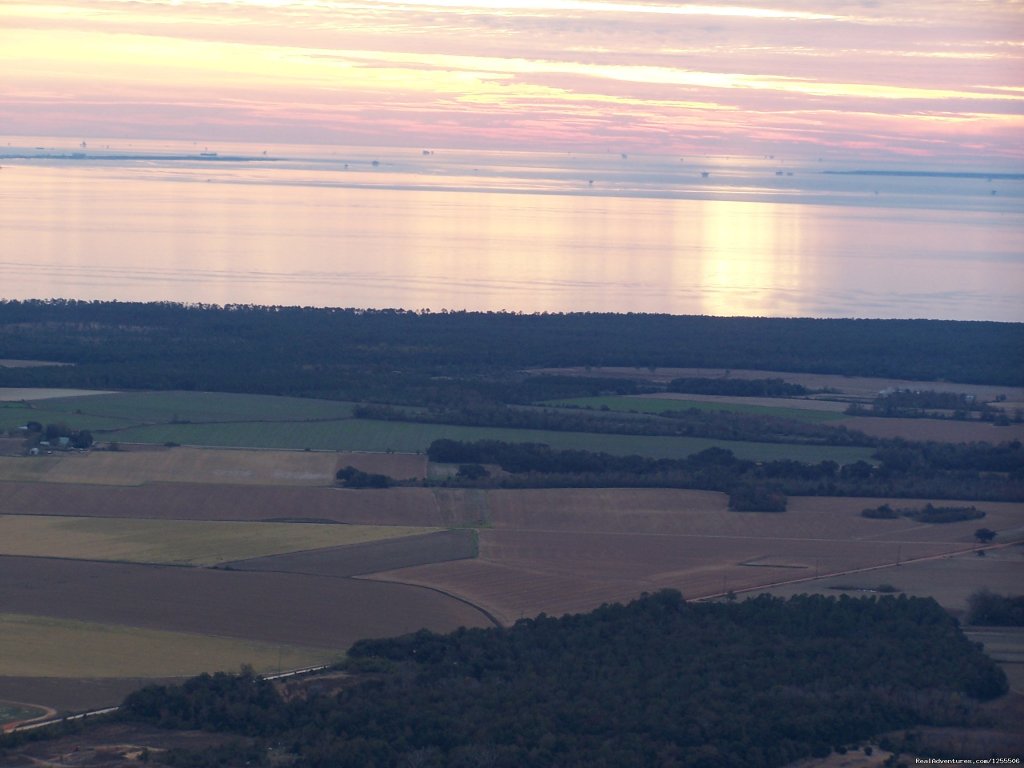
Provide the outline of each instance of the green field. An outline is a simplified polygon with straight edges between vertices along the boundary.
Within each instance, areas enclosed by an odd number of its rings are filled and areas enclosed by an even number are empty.
[[[633,412],[649,414],[655,414],[693,409],[705,411],[724,411],[781,418],[814,423],[832,421],[848,418],[845,414],[838,412],[798,408],[778,407],[748,404],[740,402],[723,402],[701,401],[667,398],[616,396],[589,397],[550,401],[544,404],[559,407],[573,407],[620,412]]]
[[[65,558],[195,566],[208,566],[230,561],[283,553],[359,543],[431,532],[436,529],[415,527],[286,523],[181,521],[104,518],[2,515],[0,519],[0,555]]]
[[[486,439],[519,442],[545,443],[556,449],[572,449],[596,451],[619,455],[635,454],[650,457],[681,458],[713,446],[726,447],[742,459],[763,460],[786,458],[816,463],[829,458],[841,464],[870,459],[871,448],[779,444],[667,436],[644,436],[480,427],[389,421],[351,419],[332,423],[292,423],[180,424],[133,428],[115,434],[121,442],[156,443],[174,442],[185,445],[382,452],[424,452],[433,440],[444,438],[456,440],[473,441]]]
[[[237,669],[244,664],[250,664],[258,672],[269,672],[335,661],[341,655],[324,650],[291,645],[280,645],[198,634],[144,629],[124,626],[17,614],[0,614],[0,676],[39,677],[137,677],[141,678],[190,676],[206,672]]]

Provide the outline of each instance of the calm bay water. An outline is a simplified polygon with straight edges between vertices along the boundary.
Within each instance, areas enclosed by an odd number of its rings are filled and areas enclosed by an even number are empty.
[[[665,312],[679,314],[1024,320],[1024,182],[1019,179],[837,175],[825,170],[850,170],[821,162],[799,165],[768,159],[670,158],[369,149],[93,142],[85,149],[65,140],[11,139],[0,148],[0,298],[68,298],[294,305],[545,311]]]

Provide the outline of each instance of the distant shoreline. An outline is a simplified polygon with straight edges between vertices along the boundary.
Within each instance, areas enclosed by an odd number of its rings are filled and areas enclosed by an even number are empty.
[[[95,154],[91,155],[83,153],[36,154],[30,153],[17,153],[13,154],[0,154],[0,160],[110,160],[123,161],[146,160],[173,161],[194,161],[198,160],[216,162],[275,162],[278,158],[257,156],[223,155],[209,153],[177,155],[143,154]]]
[[[828,170],[823,174],[834,175],[879,176],[904,177],[949,178],[996,180],[1024,180],[1024,174],[1018,173],[990,173],[943,171],[887,170],[850,170],[846,171]]]

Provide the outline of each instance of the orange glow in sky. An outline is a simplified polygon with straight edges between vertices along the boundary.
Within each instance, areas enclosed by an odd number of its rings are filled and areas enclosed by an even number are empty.
[[[981,157],[1020,163],[1024,151],[1024,2],[917,0],[873,4],[840,0],[742,0],[729,4],[584,0],[104,0],[0,1],[0,134],[228,140],[698,154],[880,154],[957,161]]]

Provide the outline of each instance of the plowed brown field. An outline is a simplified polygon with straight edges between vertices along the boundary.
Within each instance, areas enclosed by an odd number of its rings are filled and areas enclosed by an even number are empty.
[[[485,626],[489,623],[484,615],[467,605],[435,591],[370,581],[291,574],[248,572],[0,556],[0,603],[6,612],[19,613],[157,629],[198,633],[331,649],[344,652],[356,639],[404,634],[424,627],[445,632],[461,626]]]
[[[480,531],[480,554],[478,560],[443,563],[377,574],[374,578],[433,586],[473,601],[507,623],[543,611],[553,615],[588,610],[604,602],[629,599],[644,592],[672,586],[692,598],[854,571],[971,550],[975,545],[972,533],[981,523],[1007,537],[1024,535],[1024,504],[976,503],[989,513],[984,520],[932,526],[908,520],[871,520],[860,516],[861,510],[888,501],[902,507],[925,501],[842,498],[792,498],[788,512],[777,514],[728,512],[724,495],[707,492],[663,490],[561,490],[495,491],[488,495],[491,528]]]

